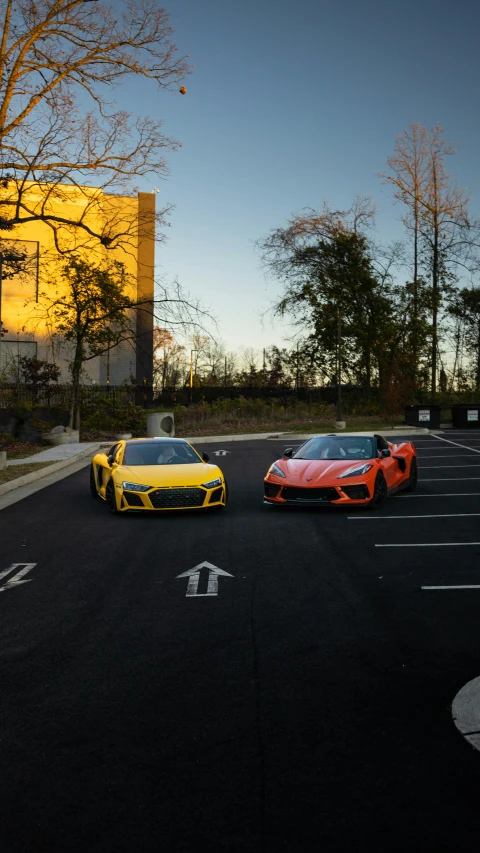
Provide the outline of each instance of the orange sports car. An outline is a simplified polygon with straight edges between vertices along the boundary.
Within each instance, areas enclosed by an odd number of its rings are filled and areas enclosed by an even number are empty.
[[[401,490],[414,491],[417,485],[418,469],[415,445],[410,441],[391,443],[378,434],[366,435],[332,434],[312,437],[294,452],[292,448],[286,448],[283,458],[271,464],[264,481],[264,502],[276,505],[332,505],[336,506],[353,505],[365,506],[375,509],[383,505],[389,495]]]

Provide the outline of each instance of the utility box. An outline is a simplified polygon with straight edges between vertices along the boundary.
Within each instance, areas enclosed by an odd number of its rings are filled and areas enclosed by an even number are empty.
[[[441,406],[428,404],[418,404],[405,407],[405,424],[412,426],[429,428],[440,428]]]
[[[174,415],[170,412],[163,412],[161,413],[155,413],[147,414],[147,437],[175,437],[175,432]]]
[[[480,403],[460,403],[458,404],[453,404],[451,408],[452,414],[452,425],[456,428],[473,428],[480,429]]]

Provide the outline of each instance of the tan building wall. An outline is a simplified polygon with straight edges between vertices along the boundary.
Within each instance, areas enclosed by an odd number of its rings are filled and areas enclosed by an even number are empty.
[[[139,193],[137,197],[104,195],[100,191],[87,188],[62,187],[49,197],[50,188],[45,185],[43,194],[36,184],[32,189],[31,202],[35,208],[46,204],[50,213],[62,219],[77,219],[80,215],[93,231],[108,234],[112,223],[116,234],[123,232],[124,236],[113,248],[107,248],[82,229],[61,225],[55,238],[62,249],[74,249],[77,254],[98,263],[103,259],[114,259],[123,262],[132,282],[131,298],[145,300],[146,309],[137,314],[137,344],[123,343],[111,350],[109,355],[87,361],[84,382],[106,385],[109,377],[111,386],[133,378],[138,384],[153,383],[153,323],[155,220],[155,194]],[[57,363],[62,371],[62,380],[67,382],[69,354],[67,346],[52,335],[53,330],[45,318],[45,305],[61,288],[61,256],[56,249],[54,232],[46,222],[34,221],[23,225],[10,232],[0,232],[0,248],[5,253],[19,251],[28,255],[27,274],[9,278],[4,275],[2,283],[1,318],[6,330],[0,344],[0,378],[11,378],[15,371],[19,356],[26,355]],[[3,263],[4,273],[8,273],[8,265]]]

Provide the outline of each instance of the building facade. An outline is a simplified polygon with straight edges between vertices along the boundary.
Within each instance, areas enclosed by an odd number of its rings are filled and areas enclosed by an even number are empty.
[[[31,189],[32,208],[48,205],[47,213],[66,223],[53,230],[48,221],[36,220],[23,224],[10,232],[0,232],[0,315],[4,335],[0,339],[0,381],[14,382],[22,355],[58,364],[61,371],[61,381],[69,381],[69,346],[57,335],[48,318],[45,307],[62,289],[61,266],[65,259],[61,252],[74,251],[76,255],[97,265],[106,260],[117,260],[124,264],[128,276],[130,297],[135,301],[142,300],[142,310],[135,312],[136,335],[134,341],[123,342],[105,354],[86,362],[82,383],[106,386],[130,382],[139,386],[153,386],[154,281],[155,249],[155,193],[140,193],[136,196],[109,195],[92,188],[63,186],[50,193],[49,186],[34,184]],[[17,275],[9,260],[17,255],[26,259]],[[110,248],[107,236],[103,244],[95,235],[113,233],[120,235]],[[76,228],[70,224],[80,218],[88,228]]]

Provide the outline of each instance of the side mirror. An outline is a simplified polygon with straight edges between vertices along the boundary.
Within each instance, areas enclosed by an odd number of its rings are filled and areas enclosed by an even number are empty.
[[[292,458],[293,454],[293,448],[289,447],[290,448],[286,448],[283,455],[284,455],[284,457]]]
[[[210,458],[208,454],[204,452],[202,454],[202,458],[205,462],[209,462],[209,458]]]
[[[391,451],[388,449],[382,449],[381,452],[382,457],[390,457],[391,455]]]

